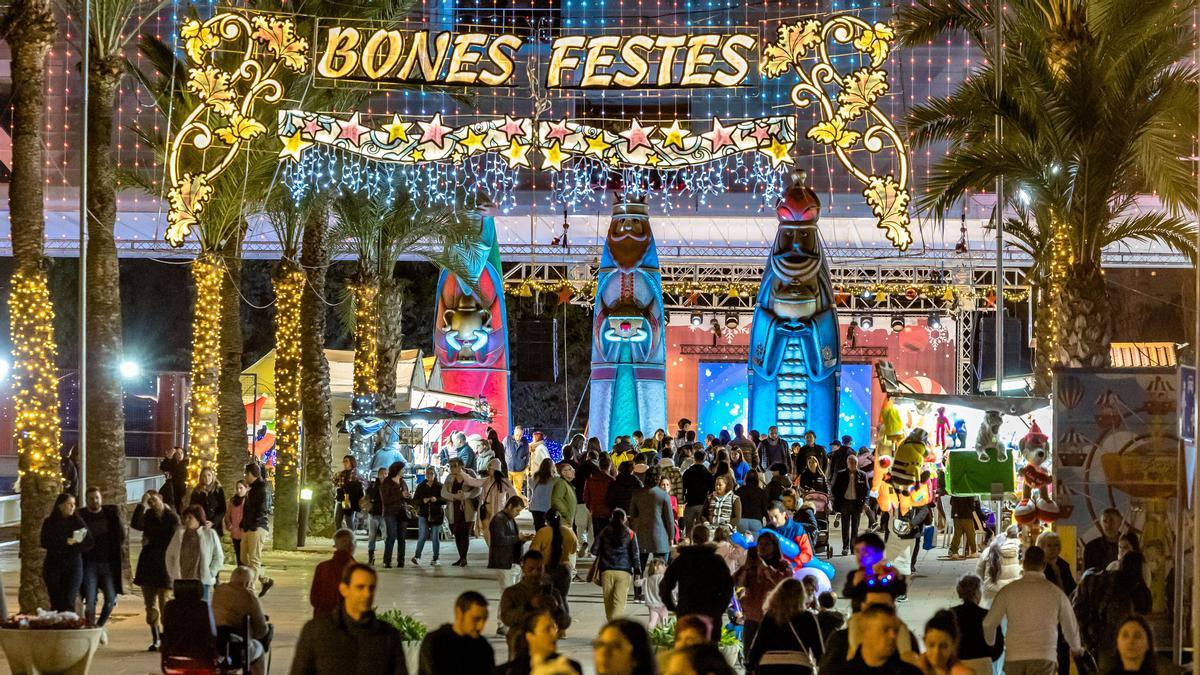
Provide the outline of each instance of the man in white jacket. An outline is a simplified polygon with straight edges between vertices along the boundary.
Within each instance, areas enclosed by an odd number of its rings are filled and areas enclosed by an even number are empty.
[[[1022,565],[1023,573],[1020,578],[1007,585],[998,592],[983,623],[984,638],[989,645],[993,643],[996,630],[1007,617],[1005,668],[1006,675],[1052,675],[1057,672],[1057,637],[1061,628],[1062,635],[1073,655],[1079,656],[1082,652],[1078,626],[1068,598],[1060,588],[1044,576],[1046,557],[1041,547],[1033,546],[1026,550]]]
[[[197,505],[191,505],[183,511],[182,520],[166,550],[165,560],[168,573],[173,581],[184,579],[195,579],[200,581],[203,586],[203,596],[206,601],[211,600],[211,593],[224,562],[224,555],[219,536],[206,520],[203,508]]]

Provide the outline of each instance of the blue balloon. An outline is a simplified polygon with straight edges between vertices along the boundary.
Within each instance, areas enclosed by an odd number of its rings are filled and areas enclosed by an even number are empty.
[[[815,556],[801,567],[806,568],[811,568],[819,570],[824,573],[827,578],[831,580],[836,576],[836,569],[828,562]]]
[[[730,538],[733,543],[747,550],[756,546],[756,540],[747,537],[739,531],[736,531],[732,533]]]
[[[790,560],[795,558],[800,552],[799,545],[792,540],[784,536],[778,532],[770,528],[763,528],[761,532],[770,534],[774,536],[779,544],[780,551],[783,557]]]

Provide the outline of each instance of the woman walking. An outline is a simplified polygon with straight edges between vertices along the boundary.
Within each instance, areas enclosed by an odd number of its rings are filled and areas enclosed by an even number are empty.
[[[141,589],[146,609],[146,620],[151,630],[153,640],[148,651],[158,651],[161,633],[161,618],[172,587],[172,579],[167,570],[166,551],[179,524],[179,517],[164,503],[160,494],[153,490],[148,490],[131,516],[130,527],[143,533],[142,548],[138,558],[134,582]]]
[[[640,576],[641,572],[639,548],[635,533],[628,527],[626,513],[620,508],[613,510],[609,523],[597,537],[592,551],[596,558],[595,564],[599,572],[605,609],[606,619],[610,621],[617,617],[624,616],[627,598],[634,576]]]
[[[529,506],[533,518],[535,530],[540,529],[545,523],[546,512],[549,512],[553,486],[557,474],[552,459],[546,458],[539,464],[538,468],[533,476]]]
[[[973,675],[974,671],[959,658],[960,631],[954,612],[946,608],[936,612],[925,625],[924,642],[926,651],[919,657],[921,670],[926,675]]]
[[[201,469],[199,484],[192,491],[188,500],[188,505],[201,507],[209,522],[219,538],[223,535],[224,517],[227,507],[225,494],[223,488],[217,479],[215,470],[211,467],[206,466]]]
[[[748,552],[746,561],[735,577],[735,588],[744,588],[740,603],[743,622],[743,640],[744,650],[747,655],[754,642],[754,637],[762,623],[765,613],[766,598],[777,587],[780,582],[792,574],[791,566],[781,555],[777,538],[769,533],[764,533],[757,538],[757,545]]]
[[[166,550],[165,560],[168,574],[173,581],[184,580],[199,580],[203,587],[203,599],[210,602],[212,590],[224,561],[224,555],[219,537],[216,531],[207,525],[203,508],[193,504],[183,511],[181,524],[177,527]]]
[[[492,518],[503,509],[511,497],[518,496],[518,492],[512,483],[507,472],[503,471],[499,459],[493,459],[488,463],[484,477],[483,490],[481,501],[481,512],[478,521],[482,535],[486,543],[490,542],[490,532],[489,527]]]
[[[803,583],[793,578],[786,578],[767,596],[763,622],[756,634],[747,656],[748,671],[761,675],[811,675],[822,657],[824,641],[815,615],[806,609],[808,597]]]
[[[224,527],[230,534],[237,567],[242,565],[241,548],[242,531],[240,525],[243,513],[245,498],[248,491],[248,486],[244,480],[238,480],[235,486],[235,493],[229,499],[223,520]]]
[[[360,501],[364,494],[365,490],[357,471],[357,463],[355,458],[348,454],[343,457],[343,470],[335,476],[336,500],[334,527],[335,531],[343,527],[352,531],[357,530],[357,521],[360,510]]]
[[[430,565],[439,566],[439,553],[440,535],[444,518],[444,508],[445,501],[441,496],[442,485],[437,479],[437,473],[435,467],[427,467],[424,481],[415,488],[414,499],[417,506],[418,526],[418,540],[415,554],[411,561],[414,566],[418,566],[421,555],[427,540],[431,541],[433,554]]]
[[[563,600],[564,610],[569,616],[570,612],[567,602],[568,595],[574,573],[576,552],[578,548],[578,539],[570,527],[563,527],[561,516],[555,511],[551,511],[547,517],[546,525],[537,530],[529,548],[541,553],[545,562],[544,572],[553,588],[559,592]]]
[[[43,577],[49,596],[52,611],[73,612],[83,579],[83,553],[92,547],[93,542],[85,522],[76,512],[76,500],[74,495],[64,492],[57,497],[52,512],[43,522],[40,535],[40,546],[47,551],[43,568]]]
[[[393,550],[397,550],[397,567],[403,568],[405,564],[405,530],[408,518],[407,513],[410,494],[403,475],[404,462],[395,462],[389,467],[387,477],[380,486],[380,495],[382,503],[382,512],[386,533],[383,561],[384,568],[392,568]]]
[[[710,497],[708,507],[708,520],[713,529],[724,525],[732,530],[736,528],[742,516],[740,499],[733,491],[735,485],[731,476],[727,474],[716,475],[714,492]]]

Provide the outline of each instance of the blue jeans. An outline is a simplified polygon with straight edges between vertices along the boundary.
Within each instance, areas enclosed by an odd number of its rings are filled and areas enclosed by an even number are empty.
[[[340,502],[335,508],[334,531],[343,528],[355,531],[358,520],[358,512],[347,509],[346,510]]]
[[[439,555],[440,538],[442,523],[432,524],[428,523],[426,517],[419,517],[418,522],[418,541],[415,554],[415,558],[420,559],[426,541],[429,540],[432,542],[433,555],[432,560],[437,562]]]
[[[84,563],[83,587],[84,591],[85,617],[90,625],[99,627],[106,624],[116,603],[115,583],[112,574],[112,565],[108,562],[89,561]],[[96,607],[99,590],[103,590],[104,600],[98,621],[96,615]]]
[[[383,561],[386,566],[391,564],[393,551],[394,546],[398,544],[398,565],[403,567],[405,559],[405,541],[403,528],[403,521],[401,521],[395,516],[386,516],[383,518],[386,531],[386,537],[383,557]]]
[[[384,520],[382,515],[367,515],[368,546],[368,556],[373,558],[376,548],[376,540],[384,537]]]

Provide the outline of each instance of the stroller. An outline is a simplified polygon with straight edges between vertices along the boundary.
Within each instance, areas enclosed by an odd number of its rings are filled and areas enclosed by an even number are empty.
[[[833,558],[833,550],[829,540],[830,515],[832,508],[830,496],[824,492],[816,491],[812,491],[802,494],[802,501],[811,503],[814,507],[814,513],[818,526],[817,532],[813,542],[813,554],[819,556],[823,554],[828,559]]]

